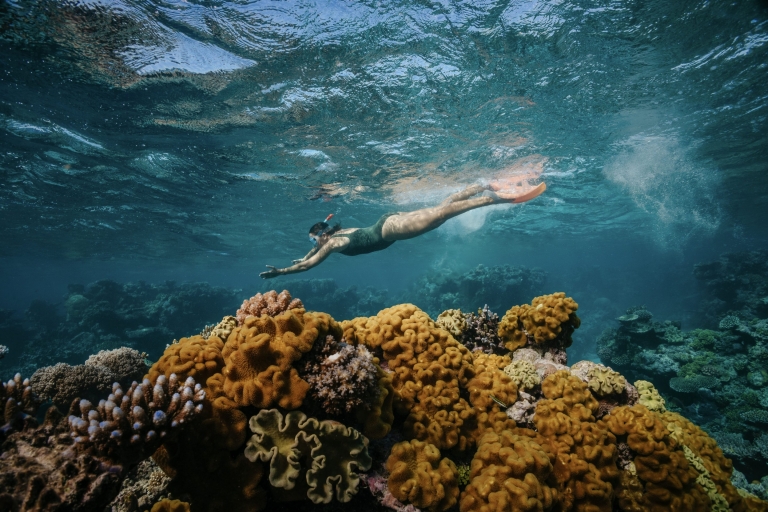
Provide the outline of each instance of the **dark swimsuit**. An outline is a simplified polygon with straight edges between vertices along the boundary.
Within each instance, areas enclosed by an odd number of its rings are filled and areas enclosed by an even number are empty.
[[[384,215],[372,226],[365,228],[361,228],[351,233],[345,234],[335,234],[331,238],[343,237],[347,237],[349,241],[348,246],[343,250],[338,252],[345,255],[352,256],[369,253],[385,249],[394,243],[394,241],[387,241],[382,238],[382,230],[385,219],[398,213],[389,213]]]

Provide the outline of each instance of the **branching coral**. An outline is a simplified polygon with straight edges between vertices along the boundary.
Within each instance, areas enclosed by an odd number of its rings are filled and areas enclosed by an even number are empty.
[[[285,417],[276,409],[268,410],[264,409],[250,419],[250,427],[254,434],[246,446],[245,455],[251,461],[261,460],[270,464],[269,481],[274,487],[294,491],[289,494],[296,500],[306,496],[315,503],[329,503],[335,495],[339,502],[348,502],[357,491],[360,479],[355,469],[364,471],[370,468],[371,459],[367,451],[367,440],[355,429],[330,421],[321,422],[298,411],[289,412]]]
[[[146,458],[154,452],[166,436],[179,426],[190,421],[201,412],[205,393],[200,385],[190,376],[183,384],[173,373],[168,379],[159,375],[153,385],[147,378],[140,384],[135,383],[124,393],[119,384],[115,383],[107,400],[101,400],[96,407],[87,400],[81,400],[79,404],[80,416],[70,415],[68,420],[75,442],[85,446],[92,446],[100,453],[130,463]]]
[[[456,504],[459,494],[457,468],[451,460],[446,458],[441,459],[439,449],[433,445],[415,440],[395,444],[386,463],[386,467],[390,474],[388,481],[388,486],[393,496],[403,503],[410,503],[421,509],[425,509],[431,512],[442,512]]]
[[[487,353],[494,353],[501,354],[506,352],[504,345],[498,335],[499,318],[497,314],[490,311],[486,304],[482,309],[478,309],[477,313],[465,314],[467,325],[461,340],[464,345],[469,349],[473,351],[481,351]]]
[[[0,440],[13,430],[21,430],[26,424],[34,421],[34,417],[41,402],[33,390],[28,379],[22,380],[21,375],[17,373],[12,380],[10,380],[5,383],[0,382],[0,405],[3,409],[3,417],[4,424],[0,429]]]
[[[283,290],[279,295],[274,289],[263,294],[259,293],[247,300],[246,299],[236,313],[236,319],[241,326],[249,316],[276,316],[292,309],[304,309],[303,303],[298,299],[292,299],[290,294],[287,290]]]
[[[368,410],[379,399],[378,395],[381,391],[378,385],[377,372],[378,367],[370,351],[363,345],[353,346],[337,341],[330,335],[322,342],[318,341],[310,352],[306,354],[296,366],[300,377],[309,383],[309,393],[313,403],[319,405],[325,413],[339,417],[360,409]]]
[[[572,342],[571,336],[574,330],[580,326],[580,320],[575,313],[579,305],[571,298],[565,296],[564,292],[558,292],[553,294],[536,297],[530,305],[514,306],[506,312],[499,325],[498,334],[508,350],[513,351],[526,345],[530,342],[535,344],[554,343],[560,348],[568,347]]]

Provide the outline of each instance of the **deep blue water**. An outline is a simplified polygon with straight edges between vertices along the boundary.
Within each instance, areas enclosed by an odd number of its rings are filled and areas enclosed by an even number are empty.
[[[97,1],[65,2],[0,0],[0,308],[23,312],[34,298],[60,304],[69,285],[110,278],[121,282],[203,281],[241,290],[244,297],[271,285],[282,290],[281,278],[264,284],[256,275],[268,264],[284,266],[309,250],[306,229],[332,212],[344,226],[368,226],[384,212],[431,206],[459,188],[532,161],[541,163],[548,191],[532,203],[473,211],[418,239],[400,242],[383,252],[352,258],[336,255],[299,278],[332,278],[340,285],[386,289],[393,298],[430,271],[506,264],[540,268],[549,275],[545,291],[563,290],[578,300],[585,320],[574,349],[594,358],[594,337],[628,306],[645,304],[661,318],[691,319],[699,292],[692,277],[692,264],[715,259],[723,252],[767,247],[768,193],[768,7],[761,1],[591,1],[351,2]]]

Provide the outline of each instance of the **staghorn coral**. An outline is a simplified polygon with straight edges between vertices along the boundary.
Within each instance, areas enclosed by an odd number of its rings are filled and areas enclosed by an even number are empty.
[[[254,434],[248,442],[245,451],[245,456],[252,461],[260,460],[270,464],[269,481],[275,487],[291,491],[285,498],[300,499],[305,495],[314,503],[329,503],[334,496],[341,502],[348,502],[357,491],[360,480],[354,469],[365,471],[371,467],[371,459],[367,451],[367,440],[356,430],[332,421],[321,422],[314,418],[309,418],[299,411],[291,411],[284,417],[277,409],[264,409],[250,419],[249,425]]]
[[[517,360],[512,362],[503,369],[504,373],[509,376],[513,380],[520,390],[530,390],[541,384],[541,379],[532,363],[524,360]]]
[[[397,443],[393,446],[391,453],[386,462],[386,468],[389,473],[388,487],[393,496],[403,503],[410,503],[421,509],[425,509],[431,512],[441,512],[453,507],[456,503],[459,495],[458,478],[458,472],[454,463],[448,458],[441,459],[439,449],[433,445],[415,440]]]
[[[554,344],[560,348],[568,347],[572,342],[571,336],[574,330],[579,327],[580,321],[575,312],[578,308],[578,304],[571,298],[565,296],[564,292],[558,292],[553,294],[534,298],[530,305],[514,306],[506,312],[499,325],[498,333],[506,348],[511,351],[524,347],[529,343],[540,345],[545,343]]]
[[[381,391],[378,385],[377,372],[378,366],[369,350],[363,345],[354,346],[339,342],[329,335],[323,343],[318,341],[310,352],[306,354],[296,366],[300,377],[309,383],[309,394],[313,403],[319,405],[324,412],[333,416],[341,417],[355,410],[367,410],[378,401],[378,395]]]
[[[202,387],[189,376],[183,384],[173,373],[167,380],[162,374],[153,383],[146,378],[141,384],[135,383],[124,393],[120,385],[116,382],[107,400],[100,400],[97,406],[84,399],[79,402],[79,416],[71,414],[68,419],[72,437],[79,444],[92,447],[99,453],[129,463],[133,463],[149,456],[157,449],[165,437],[183,424],[189,422],[202,411],[202,403],[205,397]]]
[[[283,290],[279,295],[274,289],[263,294],[259,293],[247,300],[246,299],[236,313],[236,318],[239,325],[242,325],[249,316],[259,317],[262,316],[276,316],[292,309],[304,309],[303,303],[298,299],[292,299],[290,294],[287,290]]]
[[[643,380],[639,380],[634,383],[639,396],[638,403],[646,407],[651,411],[661,413],[666,412],[665,402],[652,383]]]
[[[552,510],[560,501],[560,494],[555,480],[551,461],[554,455],[547,442],[533,431],[525,429],[516,429],[499,432],[486,432],[478,442],[478,448],[471,462],[470,482],[460,496],[460,512],[501,512],[513,510],[530,511]]]
[[[449,332],[458,340],[462,341],[462,336],[467,327],[467,321],[464,315],[460,309],[449,309],[442,312],[435,321],[435,324],[439,327],[444,329]]]
[[[253,405],[264,409],[276,404],[287,409],[294,409],[300,406],[309,388],[309,384],[299,377],[298,371],[291,365],[311,349],[316,339],[323,339],[330,334],[340,338],[339,326],[325,313],[306,313],[299,309],[293,309],[275,316],[248,317],[241,326],[232,331],[222,351],[225,365],[221,373],[224,377],[223,392],[239,406]]]

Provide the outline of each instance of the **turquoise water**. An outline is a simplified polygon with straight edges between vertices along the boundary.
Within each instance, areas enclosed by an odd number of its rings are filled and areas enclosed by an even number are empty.
[[[541,294],[564,291],[578,302],[581,323],[568,358],[627,360],[604,334],[628,308],[643,305],[674,334],[648,341],[646,324],[629,328],[643,343],[665,345],[674,357],[685,338],[698,367],[667,366],[646,355],[647,369],[673,407],[721,435],[744,435],[754,458],[737,466],[755,480],[766,476],[768,458],[754,455],[762,427],[723,417],[730,406],[706,394],[674,395],[667,385],[671,378],[719,376],[739,411],[768,411],[768,377],[751,347],[768,347],[768,269],[765,251],[729,259],[705,272],[693,265],[717,261],[722,254],[768,249],[768,4],[764,1],[328,1],[114,0],[55,1],[0,0],[0,344],[10,347],[0,371],[26,371],[61,360],[79,365],[91,351],[129,344],[156,360],[172,339],[200,332],[258,291],[290,289],[309,309],[330,312],[340,320],[411,300],[434,316],[453,303],[468,311],[489,304],[496,313]],[[308,228],[330,214],[345,227],[371,226],[383,213],[431,207],[465,186],[531,171],[549,187],[541,197],[521,205],[500,205],[471,211],[416,239],[400,241],[384,251],[352,258],[337,254],[306,273],[264,281],[257,276],[269,265],[285,267],[309,251]],[[742,356],[738,377],[719,372],[731,351]],[[678,334],[671,326],[720,328],[719,335]],[[719,324],[727,314],[743,321]]]

